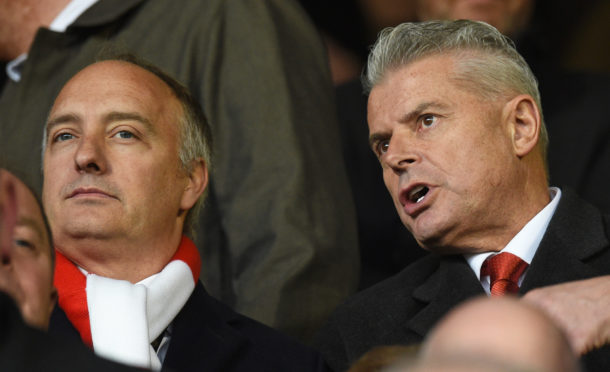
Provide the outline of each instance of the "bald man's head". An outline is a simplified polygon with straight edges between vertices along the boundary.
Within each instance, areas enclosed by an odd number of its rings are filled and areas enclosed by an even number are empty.
[[[428,336],[422,348],[422,359],[433,359],[472,356],[485,356],[501,362],[537,371],[572,372],[579,370],[577,359],[563,333],[548,317],[539,310],[515,298],[489,298],[485,297],[469,301],[449,313]]]

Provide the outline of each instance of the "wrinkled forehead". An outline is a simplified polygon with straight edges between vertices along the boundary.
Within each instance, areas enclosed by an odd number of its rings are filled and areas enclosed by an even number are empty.
[[[47,131],[50,123],[54,123],[58,117],[70,116],[81,119],[88,115],[106,115],[111,112],[136,114],[144,118],[149,122],[155,125],[163,126],[165,119],[175,123],[182,114],[182,106],[172,90],[164,81],[153,73],[132,63],[123,61],[110,60],[96,63],[85,68],[79,72],[67,82],[58,95],[50,112],[47,124]],[[175,126],[170,125],[167,129],[173,131]]]

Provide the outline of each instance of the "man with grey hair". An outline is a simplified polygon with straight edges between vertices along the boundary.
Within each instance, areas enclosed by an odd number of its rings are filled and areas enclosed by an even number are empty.
[[[397,275],[353,297],[338,309],[318,338],[318,344],[335,370],[342,370],[374,345],[418,343],[443,315],[460,302],[477,295],[523,294],[531,289],[568,281],[599,276],[610,272],[610,245],[607,234],[610,223],[599,211],[569,191],[548,186],[545,153],[547,142],[536,79],[509,39],[486,23],[461,20],[407,23],[383,31],[370,54],[366,78],[369,89],[368,114],[371,147],[381,163],[384,181],[404,225],[430,254],[410,265]],[[586,365],[593,370],[607,369],[610,360],[601,350],[585,356]]]
[[[316,370],[324,367],[318,355],[267,327],[236,313],[207,294],[199,280],[201,261],[197,248],[185,234],[187,216],[203,196],[207,185],[211,143],[209,127],[201,110],[185,88],[159,69],[131,57],[97,62],[83,69],[68,81],[57,97],[47,120],[43,159],[43,203],[48,216],[56,252],[55,283],[59,306],[52,314],[49,331],[78,337],[100,356],[122,363],[154,370],[169,369],[175,371],[190,370]]]

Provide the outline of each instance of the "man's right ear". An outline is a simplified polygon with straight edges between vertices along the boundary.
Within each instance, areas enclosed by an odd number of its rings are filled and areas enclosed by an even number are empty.
[[[198,158],[192,161],[192,169],[188,176],[188,181],[181,200],[181,210],[188,210],[193,207],[205,190],[208,184],[209,180],[208,168],[203,158]]]

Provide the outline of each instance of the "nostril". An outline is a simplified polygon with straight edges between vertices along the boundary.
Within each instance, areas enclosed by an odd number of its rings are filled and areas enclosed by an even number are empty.
[[[95,162],[91,162],[87,164],[86,168],[96,170],[94,171],[99,171],[100,169],[98,165]]]
[[[5,253],[4,252],[1,256],[1,261],[2,265],[6,265],[10,264],[11,260],[9,255]]]

